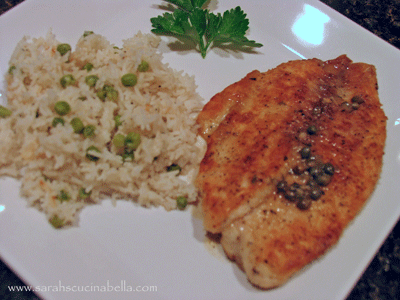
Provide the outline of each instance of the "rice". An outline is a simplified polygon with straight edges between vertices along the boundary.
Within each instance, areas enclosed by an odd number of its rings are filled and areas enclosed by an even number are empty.
[[[203,105],[201,97],[196,93],[196,86],[193,78],[162,63],[162,55],[156,50],[161,39],[151,34],[139,33],[132,38],[123,41],[123,48],[117,48],[104,37],[97,34],[83,35],[72,50],[63,56],[56,50],[59,43],[51,31],[45,37],[33,38],[24,37],[17,45],[9,62],[10,70],[6,75],[8,107],[13,113],[10,117],[0,119],[0,176],[11,176],[21,180],[21,195],[33,206],[44,212],[49,221],[56,227],[77,225],[79,212],[83,207],[97,203],[106,198],[115,200],[124,199],[146,207],[161,206],[169,211],[177,208],[177,198],[184,195],[189,203],[196,202],[197,192],[193,182],[205,149],[205,143],[197,134],[196,118]],[[140,133],[140,144],[135,151],[115,146],[112,139],[117,133],[126,136],[131,132]],[[82,120],[84,126],[95,125],[95,135],[87,138],[81,133],[75,133],[70,121],[76,117]],[[68,114],[61,116],[56,113],[54,107],[57,101],[66,101],[71,108]],[[126,87],[121,82],[121,77],[128,72],[137,75],[137,85]],[[117,91],[117,98],[100,100],[98,93],[104,90],[106,85]],[[75,80],[74,84],[63,87],[59,79],[70,73]],[[89,75],[95,75],[99,78],[93,87],[86,84],[85,78]],[[150,65],[148,70],[140,73],[137,69],[142,60]],[[53,125],[53,118],[63,118],[64,124]],[[181,170],[167,171],[170,165],[179,166]],[[82,67],[91,62],[94,68],[89,71]],[[86,150],[92,146],[97,147],[94,151]]]

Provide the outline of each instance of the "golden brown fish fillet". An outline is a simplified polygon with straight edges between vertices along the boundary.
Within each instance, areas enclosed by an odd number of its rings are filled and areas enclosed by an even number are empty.
[[[221,234],[221,243],[228,257],[236,261],[246,273],[250,282],[262,288],[272,288],[282,284],[297,271],[323,254],[337,242],[347,224],[355,217],[373,191],[380,175],[386,135],[386,118],[378,97],[376,71],[373,65],[362,63],[354,63],[344,55],[333,60],[324,62],[317,59],[291,61],[266,72],[253,71],[212,98],[206,105],[198,118],[202,134],[208,145],[197,180],[203,213],[205,230],[214,234]]]

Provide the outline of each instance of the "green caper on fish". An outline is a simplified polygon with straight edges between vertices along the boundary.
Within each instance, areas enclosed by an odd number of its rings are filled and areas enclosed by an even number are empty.
[[[303,159],[306,159],[310,157],[311,153],[311,148],[309,147],[304,147],[300,150],[300,154]]]
[[[313,177],[315,178],[323,174],[324,172],[321,166],[317,165],[312,167],[309,169],[309,174]]]
[[[295,192],[295,197],[297,201],[301,201],[301,200],[305,199],[306,195],[305,191],[300,187],[296,189]]]
[[[317,133],[318,130],[316,126],[314,125],[312,125],[307,128],[307,132],[309,135],[313,135]]]
[[[293,183],[287,190],[284,195],[287,200],[291,201],[295,201],[299,198],[301,197],[301,192],[297,191],[300,189],[300,185],[297,183]]]
[[[287,188],[287,182],[283,180],[281,182],[280,180],[277,184],[277,188],[278,192],[285,192],[285,191]]]
[[[309,198],[306,198],[302,199],[296,203],[296,206],[301,210],[306,210],[310,208],[311,204],[311,200]]]
[[[334,166],[332,165],[333,164],[328,163],[324,164],[323,169],[325,173],[329,175],[333,175],[335,171]]]
[[[313,200],[317,200],[323,195],[323,191],[320,189],[316,187],[314,187],[314,189],[313,187],[309,193],[309,197]]]
[[[295,196],[296,198],[295,191],[289,190],[285,192],[284,197],[288,200],[292,202],[295,201]]]
[[[299,175],[303,174],[305,172],[306,168],[304,168],[304,167],[300,165],[296,165],[292,170],[294,174]]]
[[[307,159],[306,164],[307,166],[311,168],[312,167],[316,166],[318,163],[318,158],[314,155],[312,155]]]
[[[323,173],[325,174],[322,174],[316,177],[315,180],[320,186],[326,186],[330,183],[331,179],[331,176],[327,174]]]

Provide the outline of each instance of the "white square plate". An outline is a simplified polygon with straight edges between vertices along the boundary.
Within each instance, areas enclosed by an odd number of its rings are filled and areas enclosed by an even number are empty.
[[[164,61],[174,68],[195,76],[199,94],[206,100],[230,84],[239,80],[254,69],[265,71],[289,60],[315,57],[326,61],[346,53],[353,61],[373,64],[377,67],[380,98],[388,118],[387,128],[388,134],[382,177],[373,195],[361,213],[347,229],[336,247],[281,287],[270,291],[260,291],[248,283],[244,274],[223,256],[205,245],[205,234],[201,222],[189,212],[166,212],[162,209],[145,209],[121,200],[114,208],[108,200],[98,206],[88,207],[81,212],[79,227],[66,230],[54,230],[48,223],[44,215],[34,209],[26,207],[26,202],[19,195],[20,182],[8,178],[0,180],[0,255],[28,285],[35,287],[38,295],[46,299],[133,299],[344,299],[400,216],[400,156],[400,100],[400,52],[396,49],[316,0],[261,1],[220,0],[211,2],[210,8],[217,13],[240,5],[250,20],[249,38],[265,45],[254,53],[236,53],[213,49],[204,60],[198,53],[191,51],[172,51],[167,45],[172,39],[164,38],[160,49],[164,54]],[[85,30],[91,30],[103,35],[117,46],[140,31],[147,34],[151,28],[150,18],[162,14],[161,0],[126,0],[112,1],[90,0],[27,0],[0,17],[0,76],[7,72],[10,56],[18,41],[25,35],[33,37],[44,36],[51,27],[57,39],[74,45]],[[158,291],[138,292],[116,291],[139,286],[156,286]],[[107,292],[90,292],[97,286],[109,287]],[[0,102],[7,102],[3,94]],[[5,88],[2,80],[0,90]]]

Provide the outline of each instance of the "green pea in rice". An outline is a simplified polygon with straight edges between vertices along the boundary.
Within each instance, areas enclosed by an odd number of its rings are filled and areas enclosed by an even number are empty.
[[[88,204],[100,202],[104,198],[132,200],[143,206],[162,206],[167,210],[177,209],[177,197],[186,197],[189,203],[195,202],[197,192],[193,182],[205,149],[204,141],[197,135],[196,117],[202,107],[202,100],[197,93],[193,78],[162,63],[162,56],[157,50],[160,39],[156,36],[138,33],[135,37],[125,40],[122,48],[117,48],[100,35],[94,34],[81,37],[73,50],[62,56],[56,49],[60,43],[50,31],[46,37],[30,39],[26,37],[19,42],[8,65],[14,70],[6,74],[8,107],[12,112],[11,116],[0,118],[0,175],[22,179],[21,194],[32,205],[44,212],[51,223],[55,223],[57,228],[61,225],[77,225],[77,213]],[[139,147],[125,159],[126,155],[112,143],[115,134],[127,135],[131,132],[139,133],[141,138]],[[80,133],[75,133],[70,121],[79,117],[85,127],[92,124],[95,128],[94,135],[87,137]],[[61,117],[54,111],[54,104],[59,101],[66,101],[70,106],[70,112],[62,117],[65,122],[52,126],[54,118]],[[137,84],[128,88],[121,83],[121,76],[133,72],[137,77]],[[70,73],[76,81],[70,85],[62,86],[59,79]],[[99,77],[93,86],[86,84],[85,79],[89,74]],[[136,71],[143,60],[149,64],[149,69],[144,72]],[[167,168],[173,164],[180,165],[181,171],[167,172]],[[115,118],[120,115],[120,125],[116,126]],[[69,195],[60,201],[60,192]],[[101,101],[99,91],[105,97]],[[86,150],[90,147],[100,151]],[[94,68],[85,68],[90,63]],[[109,96],[106,91],[113,91]]]

